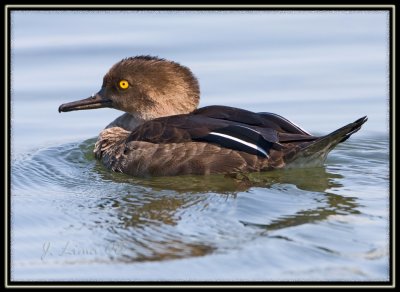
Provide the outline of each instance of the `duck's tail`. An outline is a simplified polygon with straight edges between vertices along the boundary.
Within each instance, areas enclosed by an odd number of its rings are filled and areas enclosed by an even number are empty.
[[[300,150],[286,163],[290,167],[306,167],[321,166],[324,162],[329,152],[334,148],[340,143],[345,141],[353,134],[358,131],[361,127],[367,120],[367,116],[364,116],[356,121],[338,129],[331,133],[327,135],[321,137],[309,143],[305,143],[301,145]]]

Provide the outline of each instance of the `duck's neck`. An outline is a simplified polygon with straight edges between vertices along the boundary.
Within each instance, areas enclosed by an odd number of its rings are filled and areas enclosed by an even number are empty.
[[[113,127],[120,127],[128,131],[131,131],[139,125],[145,121],[128,113],[124,113],[124,114],[120,116],[112,122],[105,128],[107,129]]]

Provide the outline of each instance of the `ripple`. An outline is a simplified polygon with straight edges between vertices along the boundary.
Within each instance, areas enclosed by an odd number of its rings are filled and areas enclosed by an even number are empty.
[[[283,254],[283,246],[294,248],[291,256],[317,258],[320,263],[328,261],[343,261],[344,258],[373,261],[388,257],[382,251],[382,238],[373,245],[367,230],[378,231],[385,227],[386,213],[366,210],[366,206],[382,206],[382,198],[375,194],[383,191],[382,184],[389,178],[378,171],[385,169],[385,154],[377,157],[378,148],[388,145],[382,142],[372,145],[365,139],[346,144],[333,153],[326,167],[286,170],[230,176],[221,175],[166,177],[141,179],[108,171],[92,157],[94,138],[78,143],[70,143],[38,150],[13,159],[11,167],[12,220],[13,260],[21,266],[44,266],[48,264],[67,265],[83,263],[136,263],[153,262],[162,263],[174,259],[209,258],[210,265],[221,254],[233,259],[237,253],[243,254],[242,263],[251,267],[263,265],[256,252],[250,252],[253,245],[264,260],[271,259],[271,255],[263,253],[263,245],[267,244],[269,253],[275,254],[274,258],[283,264],[294,262]],[[367,228],[365,232],[354,232],[354,228]],[[305,262],[304,270],[313,269]],[[336,238],[345,238],[340,245]]]
[[[85,152],[81,151],[81,147],[86,147],[92,144],[93,140],[87,140],[81,144],[77,143],[72,143],[40,150],[19,160],[13,161],[11,168],[11,183],[13,187],[20,190],[33,191],[39,186],[43,189],[49,190],[59,189],[60,187],[68,189],[80,184],[84,183],[89,180],[90,170],[94,163],[85,159]]]

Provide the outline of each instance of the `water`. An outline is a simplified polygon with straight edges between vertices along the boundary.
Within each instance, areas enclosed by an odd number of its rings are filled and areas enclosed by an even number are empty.
[[[12,12],[11,73],[11,276],[12,280],[254,280],[261,281],[304,280],[385,281],[389,280],[389,249],[388,14],[384,12],[142,12],[19,12]],[[260,111],[276,112],[294,121],[313,134],[324,134],[365,115],[370,118],[362,130],[334,150],[322,168],[285,170],[230,178],[222,175],[139,179],[109,172],[93,158],[92,151],[98,133],[121,112],[107,109],[60,114],[56,111],[61,103],[87,97],[100,88],[103,76],[111,65],[123,58],[140,54],[156,55],[179,62],[191,68],[200,81],[202,96],[201,105],[222,104]]]

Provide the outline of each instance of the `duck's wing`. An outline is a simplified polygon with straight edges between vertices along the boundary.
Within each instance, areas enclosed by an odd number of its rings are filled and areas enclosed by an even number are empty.
[[[262,133],[266,129],[274,129],[278,134],[278,141],[281,142],[310,141],[317,139],[318,137],[314,136],[293,122],[277,114],[265,112],[256,113],[242,109],[224,106],[207,106],[197,110],[193,113],[213,118],[232,121],[244,124],[249,126],[255,128]]]
[[[280,132],[294,134],[301,134],[307,136],[312,136],[312,135],[293,122],[277,114],[267,112],[263,112],[257,113],[242,109],[224,106],[207,106],[197,110],[192,114],[198,114],[209,117],[213,118],[226,120],[233,121],[249,125],[262,127],[271,128]]]
[[[236,108],[221,106],[211,106],[203,108],[197,110],[191,114],[185,115],[181,115],[159,118],[145,123],[135,129],[130,135],[126,142],[137,141],[142,141],[159,144],[191,142],[196,141],[213,143],[226,148],[242,151],[251,154],[263,157],[269,157],[270,149],[281,150],[282,148],[281,142],[285,143],[297,141],[306,141],[315,140],[316,138],[292,125],[284,118],[265,113],[259,114]]]
[[[312,136],[312,134],[311,134],[293,122],[279,115],[274,113],[265,112],[261,112],[257,114],[260,115],[263,119],[264,120],[269,121],[272,123],[274,123],[279,126],[279,128],[283,130],[281,132],[285,133],[294,134],[298,134],[306,136]]]

